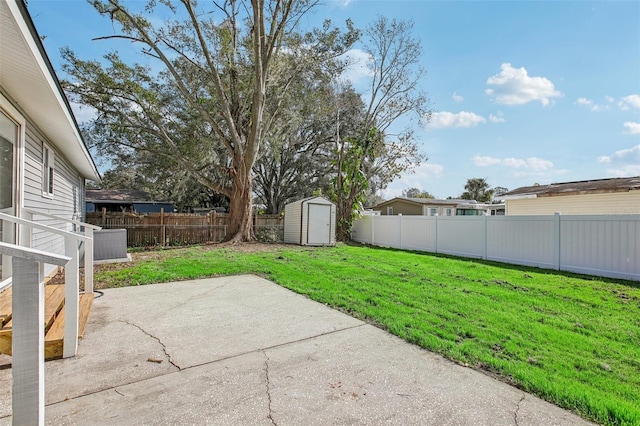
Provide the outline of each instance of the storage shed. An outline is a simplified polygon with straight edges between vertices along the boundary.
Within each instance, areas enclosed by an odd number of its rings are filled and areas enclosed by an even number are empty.
[[[284,230],[284,242],[295,244],[315,246],[322,246],[335,245],[336,239],[335,233],[336,225],[336,208],[334,204],[328,200],[322,197],[310,197],[285,205]]]

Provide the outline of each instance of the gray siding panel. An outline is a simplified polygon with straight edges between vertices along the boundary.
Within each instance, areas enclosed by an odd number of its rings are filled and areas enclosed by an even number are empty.
[[[82,217],[84,209],[83,201],[84,197],[84,180],[73,166],[37,128],[27,117],[24,165],[23,207],[71,219]],[[52,198],[44,196],[42,191],[43,179],[42,148],[43,140],[55,152],[54,175],[54,190]],[[64,254],[64,238],[44,231],[34,230],[33,235],[33,247],[58,254]],[[33,220],[63,230],[72,230],[72,225],[62,222],[43,218],[36,215]]]

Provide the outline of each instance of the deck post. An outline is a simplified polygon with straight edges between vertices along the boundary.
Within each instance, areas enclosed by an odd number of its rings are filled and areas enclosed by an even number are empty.
[[[94,290],[93,284],[94,274],[93,266],[94,258],[94,228],[89,226],[84,226],[84,234],[89,240],[85,242],[84,259],[84,293],[88,294],[92,294]]]
[[[13,277],[12,310],[13,320],[12,347],[13,390],[12,395],[13,425],[43,425],[45,400],[44,393],[44,286],[42,279],[41,268],[38,261],[24,258],[13,257],[12,261],[14,273]]]
[[[64,326],[63,353],[63,358],[74,357],[77,351],[78,341],[79,292],[79,253],[77,240],[68,235],[65,239],[65,255],[71,258],[65,268],[65,303],[64,307],[65,311]]]

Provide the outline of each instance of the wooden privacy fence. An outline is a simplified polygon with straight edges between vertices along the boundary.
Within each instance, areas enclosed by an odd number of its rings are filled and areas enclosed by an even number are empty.
[[[228,214],[212,212],[205,215],[186,213],[149,213],[143,214],[128,212],[103,212],[87,213],[85,222],[100,226],[104,229],[127,229],[127,247],[164,246],[179,246],[221,242],[225,236],[228,219]],[[281,242],[283,238],[283,217],[279,215],[253,215],[254,230],[259,240],[271,242]]]
[[[589,215],[573,216],[556,214],[547,216],[404,216],[363,216],[355,222],[351,235],[354,241],[385,247],[440,253],[559,270],[640,281],[640,215]]]

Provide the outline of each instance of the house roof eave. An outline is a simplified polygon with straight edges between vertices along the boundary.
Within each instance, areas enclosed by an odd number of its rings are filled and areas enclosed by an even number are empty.
[[[26,7],[23,0],[0,2],[0,61],[2,68],[0,75],[0,88],[37,126],[40,131],[47,137],[48,141],[64,154],[84,178],[98,182],[102,179],[81,135],[74,115]]]

